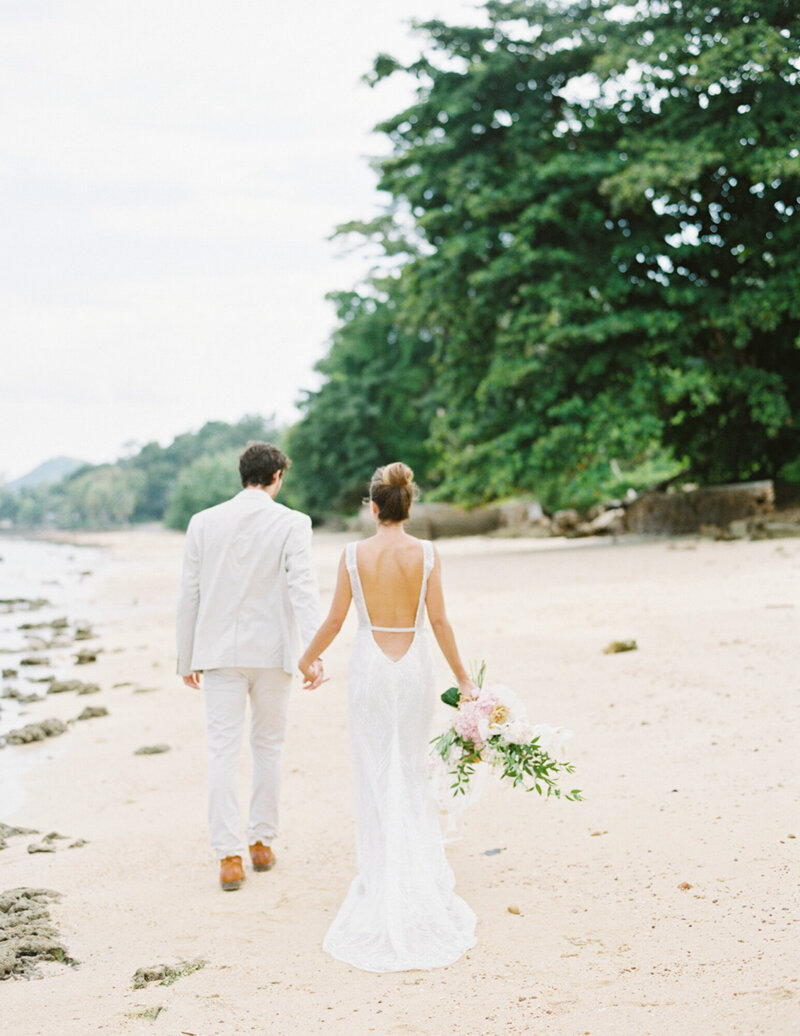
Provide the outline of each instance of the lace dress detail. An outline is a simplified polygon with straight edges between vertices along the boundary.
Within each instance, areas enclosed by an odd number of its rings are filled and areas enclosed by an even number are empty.
[[[400,659],[392,662],[376,644],[365,602],[356,562],[356,544],[348,544],[345,557],[359,624],[350,665],[349,700],[358,873],[323,943],[323,949],[339,959],[366,971],[381,972],[436,968],[453,962],[475,943],[475,914],[454,891],[454,875],[446,859],[440,826],[427,775],[427,754],[435,695],[433,661],[423,618],[427,584],[434,560],[432,544],[424,541],[423,577],[411,645]]]

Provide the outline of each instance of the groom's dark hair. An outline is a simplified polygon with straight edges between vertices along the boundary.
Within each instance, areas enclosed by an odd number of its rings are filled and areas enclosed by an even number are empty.
[[[266,486],[271,485],[277,472],[282,472],[290,468],[291,462],[285,454],[272,444],[264,442],[253,441],[248,444],[239,456],[239,472],[243,486],[256,485]]]

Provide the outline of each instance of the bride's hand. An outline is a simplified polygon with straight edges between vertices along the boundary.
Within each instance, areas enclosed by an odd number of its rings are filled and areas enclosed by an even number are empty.
[[[466,677],[457,681],[460,698],[462,700],[470,700],[475,698],[478,696],[479,690],[473,681],[470,678]]]

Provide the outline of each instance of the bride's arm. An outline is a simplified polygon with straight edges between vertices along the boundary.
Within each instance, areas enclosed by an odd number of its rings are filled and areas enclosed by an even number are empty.
[[[350,582],[343,553],[339,563],[336,586],[329,612],[298,662],[298,667],[308,683],[313,683],[314,673],[311,667],[333,641],[339,632],[348,612],[352,597]]]
[[[446,615],[442,582],[440,558],[434,547],[434,565],[429,578],[426,597],[426,604],[429,620],[438,644],[458,683],[459,691],[462,697],[473,697],[476,689],[465,668],[459,654],[453,629]]]

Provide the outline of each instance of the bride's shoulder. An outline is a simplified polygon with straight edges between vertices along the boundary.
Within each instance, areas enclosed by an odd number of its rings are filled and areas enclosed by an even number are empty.
[[[433,541],[408,535],[409,542],[406,548],[412,548],[415,553],[421,548],[424,559],[432,559],[436,557],[436,553]]]
[[[370,549],[369,542],[375,537],[367,537],[369,538],[350,541],[345,544],[341,552],[341,558],[346,560],[349,564],[356,561],[357,557],[363,557],[368,554]]]

